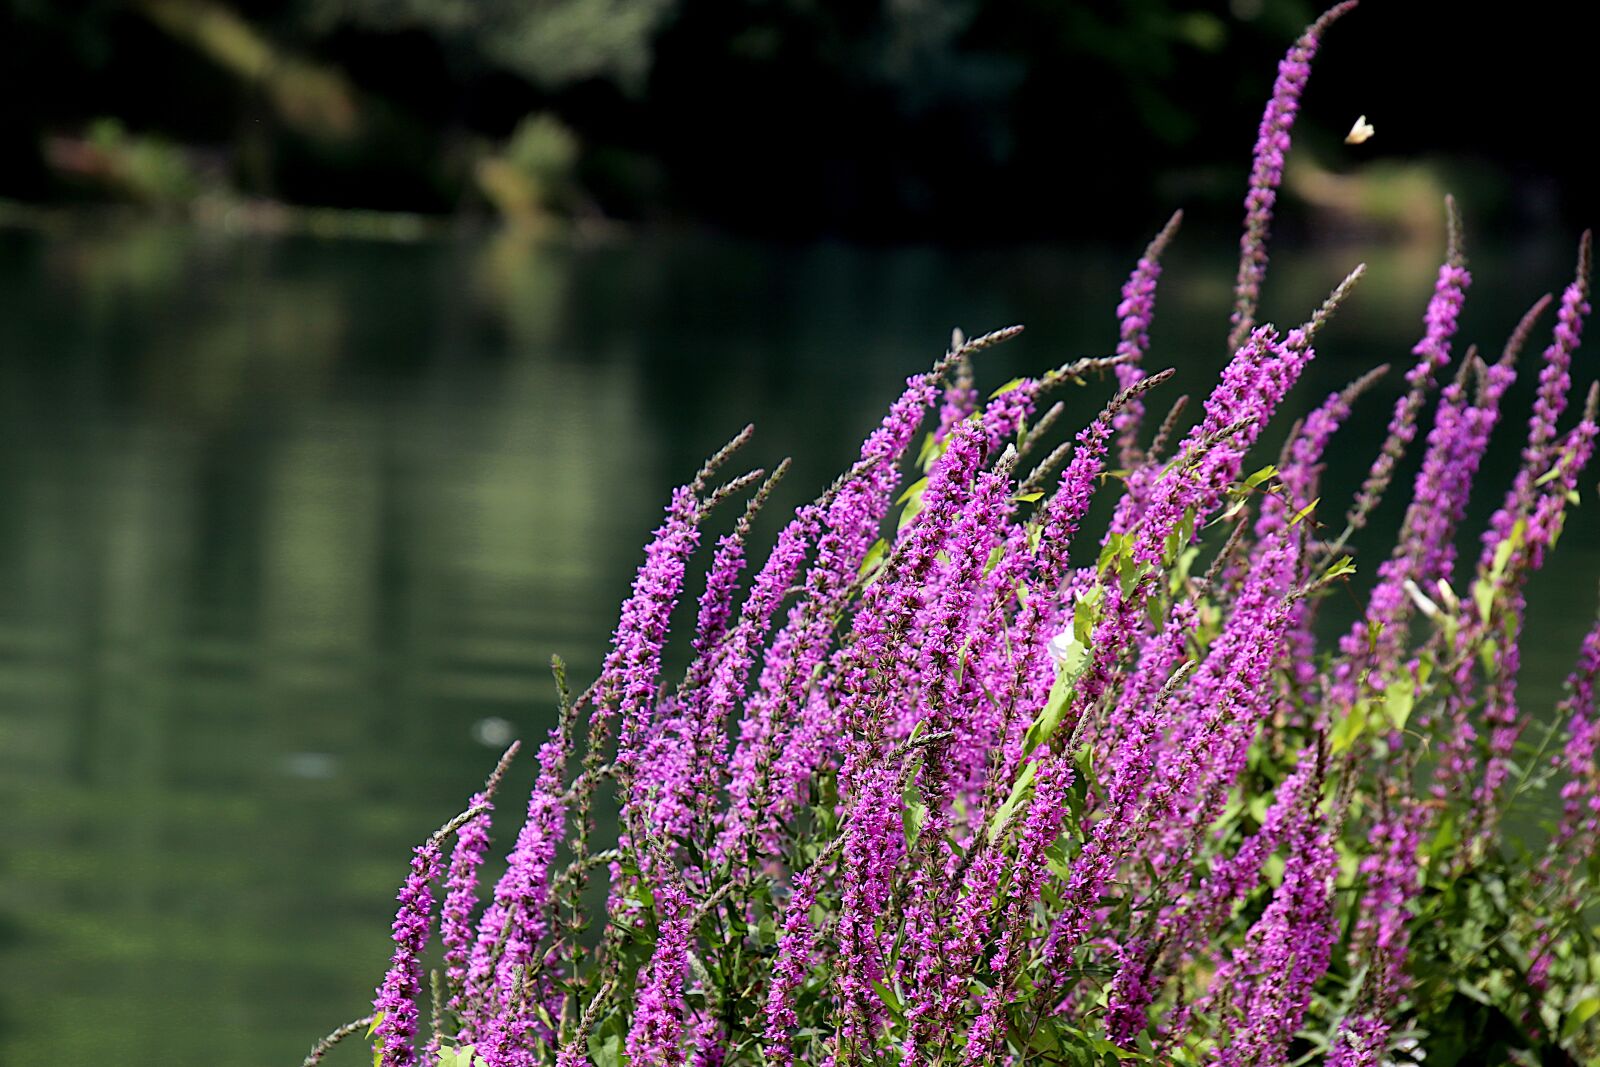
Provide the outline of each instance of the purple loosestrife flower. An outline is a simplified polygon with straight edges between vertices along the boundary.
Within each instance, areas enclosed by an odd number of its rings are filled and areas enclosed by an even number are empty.
[[[1299,1028],[1311,998],[1312,987],[1326,970],[1337,935],[1337,923],[1333,913],[1332,891],[1338,860],[1329,829],[1320,819],[1307,820],[1294,836],[1281,884],[1261,917],[1252,925],[1244,943],[1213,977],[1209,998],[1226,1000],[1234,1010],[1223,1010],[1223,1030],[1211,1061],[1227,1067],[1265,1067],[1287,1063],[1287,1045]]]
[[[1036,546],[1021,568],[1007,571],[1006,578],[1044,593],[1061,587],[1070,574],[1070,550],[1104,468],[1114,417],[1124,406],[1150,388],[1171,377],[1170,370],[1139,381],[1120,392],[1100,415],[1079,433],[1073,455],[1043,513]],[[1026,724],[1047,695],[1054,678],[1048,668],[1047,640],[1060,620],[1064,605],[1048,594],[1028,597],[1009,636],[1007,658],[1015,661],[997,691],[995,702],[1003,711],[992,743],[1001,754],[988,783],[990,793],[1016,776],[1023,754],[1020,744]],[[1062,728],[1070,734],[1076,722],[1067,722]]]
[[[945,382],[943,400],[939,413],[939,424],[934,438],[941,443],[957,425],[975,412],[979,402],[979,395],[974,383],[971,360],[963,358]],[[952,351],[959,349],[965,338],[957,329],[952,335]]]
[[[1082,852],[1073,860],[1046,948],[1046,972],[1057,981],[1070,954],[1084,942],[1101,898],[1123,858],[1135,849],[1159,871],[1184,867],[1196,842],[1196,833],[1213,822],[1221,796],[1238,776],[1251,738],[1278,698],[1266,681],[1280,655],[1287,612],[1284,603],[1259,596],[1260,602],[1237,611],[1228,629],[1216,642],[1189,689],[1191,723],[1180,710],[1171,720],[1182,729],[1182,738],[1168,738],[1151,783],[1142,789],[1136,812],[1113,810],[1097,821]],[[1179,847],[1161,848],[1161,837],[1148,831],[1165,823]],[[1209,666],[1210,682],[1201,679]]]
[[[1278,477],[1286,492],[1283,497],[1272,495],[1263,498],[1255,532],[1259,540],[1285,526],[1297,511],[1311,504],[1318,487],[1322,470],[1322,458],[1331,439],[1349,416],[1356,399],[1388,371],[1385,365],[1364,374],[1341,390],[1331,394],[1303,420],[1288,449],[1287,461],[1281,465]]]
[[[1164,958],[1172,959],[1203,950],[1230,916],[1238,901],[1248,899],[1263,879],[1265,861],[1289,838],[1300,833],[1314,806],[1315,790],[1320,783],[1317,751],[1311,748],[1300,752],[1295,770],[1279,784],[1260,828],[1243,842],[1232,856],[1220,858],[1195,891],[1160,913],[1158,931]],[[1165,974],[1157,969],[1161,961],[1142,940],[1134,939],[1119,950],[1119,969],[1114,979],[1106,1014],[1107,1035],[1116,1042],[1127,1044],[1148,1025],[1147,1011],[1164,984]]]
[[[1557,477],[1545,486],[1533,506],[1522,551],[1524,564],[1507,595],[1507,608],[1490,622],[1500,633],[1497,668],[1489,687],[1482,718],[1489,727],[1489,759],[1474,792],[1479,837],[1485,840],[1497,823],[1500,812],[1497,796],[1510,772],[1511,756],[1525,724],[1516,701],[1521,629],[1526,604],[1522,586],[1527,572],[1538,569],[1563,524],[1568,494],[1593,453],[1595,438],[1600,429],[1594,421],[1597,391],[1592,388],[1584,419],[1566,438],[1556,463]]]
[[[1483,409],[1468,405],[1466,387],[1467,365],[1443,394],[1428,438],[1425,456],[1394,556],[1379,566],[1379,581],[1369,599],[1366,613],[1339,642],[1344,657],[1335,669],[1331,694],[1334,707],[1351,707],[1357,698],[1358,680],[1370,666],[1376,679],[1392,675],[1404,643],[1412,603],[1404,590],[1407,580],[1422,585],[1447,575],[1431,570],[1453,562],[1453,530],[1465,508],[1465,496],[1498,413],[1498,398],[1514,377],[1507,359],[1494,370],[1493,402]],[[1395,464],[1414,438],[1421,409],[1440,369],[1447,365],[1470,274],[1465,270],[1454,203],[1447,202],[1451,233],[1447,260],[1440,268],[1426,312],[1424,336],[1412,350],[1417,361],[1407,375],[1408,390],[1396,403],[1384,445],[1374,462],[1349,515],[1350,529],[1361,526],[1388,486]]]
[[[1560,790],[1561,814],[1535,874],[1535,884],[1542,887],[1556,880],[1558,893],[1554,913],[1583,914],[1583,881],[1574,878],[1585,857],[1593,856],[1600,843],[1600,766],[1595,759],[1600,742],[1600,707],[1596,698],[1596,682],[1600,675],[1600,618],[1583,639],[1577,664],[1567,680],[1567,695],[1556,711],[1568,719],[1562,752],[1550,759],[1553,766],[1566,771],[1568,778]],[[1548,924],[1540,930],[1533,950],[1532,979],[1541,988],[1552,961],[1553,928]]]
[[[909,378],[903,392],[861,448],[860,460],[840,484],[824,514],[814,562],[807,572],[803,592],[765,657],[755,696],[747,703],[732,763],[733,775],[729,790],[734,814],[722,831],[717,848],[719,857],[727,857],[729,850],[760,842],[768,851],[776,848],[776,834],[807,789],[818,762],[839,730],[827,706],[805,700],[800,693],[825,661],[838,615],[843,612],[864,560],[886,514],[899,477],[898,465],[937,394],[938,371]]]
[[[1385,1047],[1393,1024],[1391,1018],[1408,983],[1406,964],[1409,952],[1408,905],[1420,888],[1422,874],[1417,855],[1425,813],[1406,797],[1398,814],[1377,820],[1368,834],[1372,849],[1358,866],[1365,883],[1354,937],[1367,968],[1362,1010],[1342,1021],[1329,1063],[1372,1064]]]
[[[900,820],[899,767],[884,759],[883,742],[894,697],[916,664],[906,639],[924,605],[925,585],[938,566],[938,553],[954,546],[951,540],[973,491],[973,480],[983,457],[979,428],[965,423],[948,438],[948,446],[931,471],[917,520],[907,527],[884,574],[867,589],[855,618],[840,693],[840,720],[850,739],[838,782],[852,819],[845,835],[845,874],[839,920],[840,964],[836,982],[843,1018],[839,1039],[843,1048],[866,1047],[878,1013],[872,983],[882,979],[880,936],[874,926],[892,894],[892,864],[903,850]]]
[[[1226,498],[1227,487],[1238,477],[1244,457],[1283,398],[1314,355],[1307,332],[1296,329],[1281,341],[1270,327],[1260,327],[1238,351],[1205,404],[1206,417],[1191,430],[1182,449],[1157,482],[1134,534],[1131,560],[1150,566],[1125,590],[1120,575],[1107,571],[1102,615],[1094,630],[1089,663],[1076,687],[1066,721],[1073,726],[1103,697],[1113,680],[1115,666],[1140,632],[1145,603],[1168,550],[1168,541],[1189,513],[1199,529]]]
[[[374,1001],[374,1012],[380,1015],[374,1029],[381,1067],[413,1067],[417,1061],[413,1040],[417,1031],[418,1017],[416,998],[422,990],[423,971],[421,957],[428,940],[433,902],[431,884],[439,876],[442,862],[439,841],[431,840],[416,848],[409,875],[398,896],[399,906],[392,928],[395,948],[388,971]]]
[[[482,807],[482,811],[462,825],[458,831],[446,882],[446,895],[441,910],[441,939],[444,946],[445,975],[452,992],[448,1006],[458,1010],[462,1005],[462,985],[467,976],[468,959],[474,942],[472,917],[477,908],[478,875],[489,846],[493,806],[487,791],[475,794],[468,808]]]
[[[658,704],[659,722],[649,732],[645,758],[655,790],[650,814],[659,835],[671,839],[689,833],[691,819],[709,823],[724,746],[725,722],[733,704],[742,694],[750,659],[764,639],[771,615],[804,558],[807,539],[815,525],[814,508],[802,508],[781,533],[777,544],[757,576],[739,620],[730,633],[729,626],[738,573],[744,568],[745,543],[753,520],[788,467],[786,460],[752,498],[732,532],[720,539],[700,602],[691,663],[676,696]]]
[[[997,454],[1005,444],[1016,436],[1018,430],[1033,414],[1038,396],[1044,383],[1041,379],[1030,378],[992,398],[985,406],[980,420],[988,453]]]
[[[1149,329],[1154,313],[1155,294],[1161,271],[1160,258],[1176,232],[1183,216],[1181,211],[1175,213],[1148,246],[1121,290],[1121,301],[1115,311],[1119,320],[1119,341],[1115,353],[1125,361],[1115,366],[1119,388],[1127,389],[1143,376],[1140,364],[1149,346]],[[1135,397],[1115,416],[1113,424],[1118,435],[1119,463],[1125,470],[1134,468],[1138,461],[1137,436],[1144,412],[1143,400]]]
[[[729,1042],[723,1027],[719,1020],[702,1011],[694,1016],[689,1035],[689,1052],[685,1062],[686,1067],[722,1067]]]
[[[1458,229],[1453,201],[1446,206],[1451,220],[1451,239],[1446,261],[1439,269],[1434,292],[1426,310],[1424,336],[1412,350],[1416,362],[1406,376],[1408,391],[1396,402],[1385,442],[1373,464],[1351,510],[1350,525],[1358,528],[1377,504],[1392,478],[1394,467],[1416,435],[1417,423],[1428,392],[1432,391],[1438,372],[1450,361],[1450,339],[1455,333],[1466,290],[1472,280],[1460,251]]]
[[[811,925],[810,912],[816,901],[816,882],[821,872],[814,865],[795,877],[791,894],[783,906],[781,930],[764,1007],[763,1052],[768,1061],[780,1067],[789,1067],[794,1061],[788,1031],[800,1022],[794,1010],[794,994],[804,983],[811,965],[815,935]]]
[[[745,694],[751,665],[761,651],[777,607],[800,572],[817,529],[817,509],[807,505],[783,529],[765,563],[752,582],[751,591],[711,673],[699,711],[702,718],[701,732],[708,737],[698,750],[701,767],[693,782],[703,818],[709,818],[724,771],[724,724]],[[736,827],[735,834],[741,834],[753,815],[748,806],[750,798],[747,792],[735,791],[730,782],[730,820]],[[748,786],[749,777],[734,780]]]
[[[1392,675],[1402,653],[1413,603],[1406,591],[1407,582],[1428,590],[1451,575],[1455,560],[1454,532],[1465,513],[1470,488],[1498,419],[1500,399],[1515,377],[1511,364],[1504,360],[1489,368],[1479,367],[1485,380],[1476,403],[1468,402],[1464,378],[1458,377],[1442,396],[1394,554],[1378,567],[1378,583],[1369,596],[1366,614],[1339,641],[1344,658],[1337,666],[1332,694],[1335,706],[1348,707],[1357,699],[1356,682],[1364,666],[1375,666],[1378,678]]]
[[[1600,826],[1600,773],[1594,758],[1600,738],[1600,718],[1597,714],[1596,682],[1600,672],[1600,621],[1596,621],[1584,638],[1577,665],[1567,682],[1569,693],[1558,710],[1568,715],[1567,737],[1562,754],[1552,760],[1565,768],[1570,778],[1560,791],[1564,809],[1552,839],[1552,854],[1562,852],[1568,842],[1581,833],[1593,836]],[[1575,859],[1582,851],[1567,852],[1569,859]]]
[[[683,588],[687,561],[699,542],[700,507],[693,484],[674,490],[664,524],[655,531],[614,634],[612,650],[602,668],[597,717],[613,707],[620,724],[614,767],[623,792],[623,824],[650,824],[654,797],[675,790],[686,764],[674,746],[650,745],[664,727],[653,701],[672,614]],[[557,832],[547,846],[552,849],[560,839],[561,812],[558,804],[552,820]],[[654,857],[647,851],[640,858],[647,878],[653,874]],[[620,868],[613,867],[613,898],[620,898]],[[560,796],[560,771],[558,767],[552,796]],[[624,850],[629,846],[628,834],[618,836]],[[566,753],[559,753],[563,768]]]
[[[1342,1022],[1326,1061],[1327,1067],[1377,1067],[1383,1060],[1391,1027],[1387,1020],[1371,1013],[1360,1013],[1347,1018]]]
[[[1592,387],[1587,411],[1582,420],[1568,435],[1556,453],[1554,469],[1556,473],[1549,486],[1536,500],[1528,521],[1526,540],[1529,567],[1536,570],[1542,567],[1545,553],[1553,546],[1562,529],[1570,494],[1576,491],[1578,479],[1592,457],[1596,432],[1595,411],[1596,387]]]
[[[699,609],[692,647],[695,656],[694,673],[690,687],[695,689],[709,669],[709,663],[726,634],[740,575],[746,566],[745,545],[750,516],[748,511],[734,531],[719,538],[715,554],[707,573],[706,586],[698,602]]]
[[[995,470],[980,474],[970,501],[957,519],[942,554],[946,557],[940,568],[940,596],[917,620],[922,639],[917,669],[921,684],[916,703],[915,720],[931,733],[973,734],[970,707],[961,705],[954,681],[961,672],[963,649],[971,648],[965,625],[983,572],[1002,536],[1002,527],[1011,508],[1012,480],[1007,472]],[[952,771],[947,742],[926,746],[918,787],[927,809],[919,840],[925,856],[912,874],[905,907],[905,948],[902,952],[902,982],[907,991],[905,1056],[915,1062],[918,1048],[938,1044],[937,1026],[944,961],[941,941],[946,919],[948,850],[945,843]]]
[[[1006,1009],[1025,946],[1027,918],[1039,896],[1049,871],[1045,852],[1058,836],[1067,811],[1067,795],[1073,779],[1073,770],[1065,757],[1046,754],[1037,761],[1030,800],[1022,826],[1016,834],[1016,849],[1009,876],[1003,884],[1003,912],[996,944],[988,963],[993,982],[981,999],[977,1016],[969,1027],[963,1063],[971,1065],[996,1063],[1003,1045],[1006,1029]]]
[[[966,624],[969,640],[966,662],[956,697],[964,712],[967,729],[949,742],[948,754],[954,779],[952,793],[971,812],[981,809],[991,759],[1005,744],[1004,710],[990,695],[1005,690],[1013,674],[1012,652],[1008,627],[1009,612],[1017,591],[1032,568],[1027,526],[1016,522],[1005,524],[999,558],[983,577]],[[965,825],[955,828],[960,847],[967,847],[967,837],[977,831],[976,819],[969,818]]]
[[[667,1067],[685,1062],[682,1049],[683,1027],[682,987],[688,964],[694,909],[681,884],[674,880],[654,888],[655,905],[660,917],[660,929],[654,953],[640,976],[626,1048],[630,1063],[645,1067]]]
[[[1187,689],[1165,747],[1164,758],[1179,758],[1206,723],[1205,709],[1215,706],[1217,697],[1237,677],[1240,667],[1267,638],[1276,642],[1285,611],[1282,602],[1289,590],[1298,560],[1297,544],[1285,530],[1270,536],[1255,552],[1255,561],[1224,628],[1210,646],[1206,656]],[[1212,753],[1214,760],[1226,752],[1241,759],[1261,719],[1267,715],[1273,702],[1271,692],[1262,692],[1257,698],[1265,701],[1257,716],[1235,723],[1237,732],[1215,739]],[[1210,768],[1228,775],[1232,768],[1213,762]]]
[[[1184,600],[1175,603],[1163,629],[1144,643],[1137,667],[1125,684],[1106,737],[1096,746],[1097,755],[1103,754],[1102,780],[1105,784],[1107,819],[1122,819],[1131,814],[1146,783],[1154,771],[1159,739],[1170,727],[1171,702],[1158,702],[1159,692],[1184,659],[1188,639],[1198,626],[1198,614],[1192,601]]]
[[[1331,439],[1349,416],[1354,400],[1388,371],[1387,364],[1365,374],[1340,391],[1329,395],[1302,423],[1289,448],[1287,460],[1278,474],[1285,493],[1263,497],[1255,530],[1258,542],[1286,528],[1293,528],[1300,511],[1314,506],[1322,470],[1322,458]],[[1315,605],[1302,599],[1291,606],[1288,625],[1289,671],[1293,683],[1303,692],[1309,692],[1316,682],[1315,637],[1311,629]],[[1302,553],[1310,533],[1299,527],[1292,535]]]
[[[1144,562],[1161,564],[1168,536],[1177,529],[1186,509],[1194,508],[1198,524],[1205,522],[1224,500],[1228,486],[1239,477],[1244,457],[1315,353],[1300,329],[1282,338],[1269,325],[1256,329],[1230,362],[1205,405],[1205,417],[1188,434],[1178,454],[1156,485],[1136,538],[1135,557]]]
[[[1584,321],[1590,310],[1589,297],[1591,250],[1591,235],[1586,231],[1581,241],[1577,271],[1574,279],[1562,293],[1553,339],[1545,351],[1534,408],[1528,424],[1528,436],[1523,451],[1523,463],[1501,509],[1496,512],[1484,534],[1480,566],[1488,567],[1498,545],[1509,537],[1517,520],[1525,515],[1532,503],[1535,481],[1545,474],[1555,456],[1551,447],[1557,432],[1557,423],[1566,406],[1571,384],[1570,369],[1573,355],[1579,344]]]
[[[1529,442],[1524,454],[1525,461],[1536,471],[1550,459],[1556,424],[1564,410],[1571,383],[1570,369],[1572,357],[1580,343],[1584,320],[1591,310],[1588,302],[1592,253],[1592,236],[1587,230],[1580,240],[1579,260],[1574,280],[1563,293],[1552,343],[1546,351],[1533,417],[1530,421]]]
[[[568,743],[557,729],[539,750],[540,773],[532,792],[525,820],[507,862],[507,870],[495,886],[494,897],[481,918],[467,976],[468,998],[483,1004],[485,1015],[463,1019],[462,1037],[478,1041],[478,1050],[490,1067],[511,1067],[521,1062],[521,1046],[532,1029],[531,1006],[519,1005],[518,976],[534,966],[536,948],[551,926],[550,869],[563,834],[565,807],[561,800]]]
[[[969,866],[950,909],[950,919],[941,950],[943,954],[943,984],[926,1014],[934,1024],[943,1022],[946,1034],[954,1031],[958,1011],[968,999],[971,978],[982,957],[984,946],[994,929],[994,900],[1004,868],[1004,856],[998,848],[986,847],[975,841],[969,846],[979,850],[973,863]]]
[[[599,690],[603,710],[621,720],[617,759],[619,774],[629,779],[637,769],[638,749],[650,719],[648,708],[655,689],[672,610],[681,592],[687,560],[698,543],[698,503],[689,485],[674,491],[665,523],[655,531],[614,635],[612,650],[603,666],[601,676],[607,684]],[[646,783],[634,783],[636,790]]]
[[[1236,351],[1255,326],[1255,314],[1267,262],[1267,244],[1278,187],[1283,179],[1284,162],[1291,145],[1291,132],[1321,36],[1334,21],[1356,6],[1355,0],[1348,0],[1328,10],[1302,34],[1279,64],[1277,79],[1260,124],[1246,201],[1245,231],[1241,239],[1241,255],[1235,290],[1235,305],[1231,320],[1233,328],[1227,346]]]

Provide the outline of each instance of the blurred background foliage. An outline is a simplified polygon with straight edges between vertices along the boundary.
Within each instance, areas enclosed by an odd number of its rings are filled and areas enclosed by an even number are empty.
[[[695,222],[751,234],[951,241],[1123,233],[1131,211],[1151,215],[1177,205],[1233,223],[1254,122],[1278,56],[1319,5],[1305,0],[1094,0],[696,0],[78,0],[1,0],[0,77],[10,105],[0,117],[0,198],[27,205],[131,202],[170,213],[228,201],[544,223]],[[1334,31],[1307,98],[1301,197],[1314,207],[1388,228],[1433,211],[1433,194],[1443,182],[1516,225],[1587,221],[1594,184],[1559,181],[1582,162],[1572,105],[1589,93],[1581,34],[1568,33],[1562,5],[1535,2],[1489,17],[1425,0],[1401,4],[1374,3]],[[1344,149],[1338,139],[1360,112],[1380,131],[1359,153]]]

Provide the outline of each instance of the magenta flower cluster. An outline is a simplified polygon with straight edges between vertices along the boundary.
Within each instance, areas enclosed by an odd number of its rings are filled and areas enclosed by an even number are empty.
[[[1523,461],[1473,560],[1457,559],[1471,496],[1512,394],[1517,358],[1551,299],[1536,305],[1492,364],[1457,338],[1471,278],[1453,202],[1449,241],[1388,429],[1349,510],[1324,502],[1323,457],[1387,367],[1309,404],[1296,391],[1360,272],[1297,327],[1256,322],[1272,210],[1311,58],[1344,2],[1320,18],[1288,53],[1260,128],[1241,251],[1231,359],[1186,428],[1175,415],[1152,434],[1145,405],[1173,375],[1144,368],[1170,222],[1137,262],[1116,309],[1115,356],[1017,381],[987,397],[974,384],[983,351],[1019,330],[956,338],[931,370],[913,377],[838,481],[795,511],[758,567],[749,540],[783,473],[726,474],[745,432],[669,498],[594,684],[562,704],[503,872],[480,901],[479,875],[490,854],[491,783],[458,821],[448,869],[438,833],[420,848],[400,895],[392,963],[374,999],[378,1067],[642,1065],[1164,1063],[1242,1065],[1411,1063],[1428,1042],[1495,1041],[1466,1062],[1587,1062],[1600,1055],[1600,947],[1583,911],[1600,874],[1599,623],[1589,630],[1555,715],[1523,706],[1516,679],[1531,576],[1548,562],[1579,501],[1597,433],[1596,395],[1571,396],[1588,296],[1588,236],[1541,363],[1531,416],[1515,441]],[[1051,389],[1109,367],[1117,379],[1053,451]],[[1387,557],[1360,533],[1401,471],[1410,470],[1410,499]],[[1556,819],[1547,844],[1507,840],[1500,827],[1540,798]],[[673,624],[698,588],[682,675],[665,676]],[[1361,590],[1356,620],[1330,641],[1321,606]],[[753,486],[742,516],[711,542],[722,504]],[[690,576],[703,538],[710,558],[701,585]]]

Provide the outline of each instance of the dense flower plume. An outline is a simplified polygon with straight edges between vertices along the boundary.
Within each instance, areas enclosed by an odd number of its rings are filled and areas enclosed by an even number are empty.
[[[1323,16],[1290,51],[1260,129],[1229,363],[1186,431],[1175,414],[1154,436],[1143,432],[1144,404],[1172,375],[1146,371],[1160,257],[1178,217],[1153,242],[1123,288],[1114,352],[980,393],[973,358],[1019,330],[965,338],[908,385],[842,477],[789,520],[759,567],[750,543],[755,514],[771,502],[778,475],[725,473],[747,431],[670,497],[594,685],[569,698],[537,757],[537,779],[490,900],[478,900],[495,778],[464,815],[419,848],[395,918],[393,966],[378,988],[373,1029],[378,1067],[579,1065],[1327,1064],[1600,1062],[1600,945],[1587,906],[1600,876],[1599,623],[1589,632],[1557,709],[1520,704],[1518,661],[1532,574],[1550,561],[1595,449],[1597,392],[1572,394],[1588,300],[1588,235],[1539,371],[1533,411],[1512,440],[1524,460],[1471,560],[1456,557],[1483,459],[1509,414],[1517,357],[1551,300],[1536,305],[1492,364],[1456,336],[1471,279],[1453,203],[1449,243],[1390,425],[1351,508],[1323,502],[1322,457],[1384,367],[1329,396],[1283,435],[1279,416],[1359,271],[1300,327],[1255,322],[1273,201],[1312,53],[1344,3]],[[1357,563],[1343,553],[1420,439],[1409,504],[1388,558]],[[1048,450],[1050,427],[1073,411],[1049,392],[1111,369],[1117,378],[1061,449]],[[759,484],[696,586],[691,564],[719,504]],[[1318,623],[1319,609],[1359,566],[1365,599],[1343,636]],[[675,638],[687,670],[668,679],[670,625],[698,587],[694,631]],[[437,958],[430,1033],[424,1031],[425,970]],[[1086,525],[1097,501],[1112,518],[1102,534]],[[1525,832],[1540,812],[1556,820],[1548,835]]]

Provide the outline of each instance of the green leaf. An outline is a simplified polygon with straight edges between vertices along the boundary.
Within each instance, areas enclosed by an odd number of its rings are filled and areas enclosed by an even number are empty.
[[[890,987],[882,981],[874,979],[872,983],[873,988],[877,991],[884,1004],[897,1021],[903,1021],[903,1008],[900,999]]]
[[[1379,639],[1386,628],[1386,623],[1373,619],[1368,619],[1367,626],[1369,651],[1376,653]]]
[[[1023,746],[1024,755],[1041,746],[1048,743],[1060,726],[1074,691],[1076,682],[1087,665],[1089,649],[1071,633],[1060,635],[1066,637],[1065,650],[1057,667],[1056,676],[1044,707],[1026,731]]]
[[[1508,537],[1501,541],[1496,547],[1491,567],[1490,578],[1494,585],[1498,586],[1503,578],[1512,555],[1523,543],[1526,532],[1526,519],[1518,519]]]
[[[589,1049],[591,1061],[596,1067],[622,1067],[624,1060],[623,1055],[624,1037],[620,1016],[611,1015],[599,1030],[589,1036]]]
[[[1359,701],[1335,727],[1330,738],[1330,747],[1332,754],[1338,755],[1350,748],[1365,730],[1368,716],[1368,704]]]
[[[867,551],[858,570],[858,577],[866,575],[876,570],[886,558],[888,550],[888,543],[886,539],[880,537]]]
[[[1130,554],[1123,557],[1119,562],[1118,574],[1120,591],[1124,599],[1128,598],[1143,577],[1149,573],[1152,568],[1150,564],[1135,560]]]
[[[1295,513],[1289,524],[1289,528],[1293,528],[1311,514],[1320,502],[1319,496]]]
[[[1193,564],[1198,557],[1200,552],[1199,547],[1189,547],[1176,554],[1169,587],[1173,593],[1177,593],[1185,589],[1192,571]]]
[[[1063,831],[1051,845],[1046,849],[1044,854],[1049,868],[1064,882],[1070,880],[1071,873],[1069,864],[1072,853],[1071,844],[1066,831]]]
[[[901,514],[897,523],[896,532],[897,536],[906,529],[923,509],[924,505],[923,496],[919,492],[916,497],[907,503]]]
[[[1327,581],[1355,573],[1357,568],[1351,556],[1346,555],[1341,558],[1331,565],[1328,570],[1324,573],[1323,580]]]
[[[1044,494],[1043,492],[1036,491],[1027,493],[1019,494],[1014,498],[1017,502],[1024,503],[1031,503],[1043,498]]]
[[[916,497],[920,497],[927,487],[929,481],[928,477],[924,477],[908,486],[896,500],[896,505],[904,504]]]
[[[1268,479],[1279,473],[1275,466],[1269,465],[1258,470],[1245,479],[1241,486],[1241,490],[1245,492],[1252,490]]]
[[[1427,851],[1431,863],[1437,861],[1448,853],[1454,847],[1456,840],[1456,819],[1454,814],[1448,812],[1440,822],[1439,827]]]
[[[1600,996],[1592,996],[1579,1001],[1571,1010],[1562,1028],[1562,1038],[1566,1039],[1575,1035],[1584,1028],[1585,1024],[1600,1011]]]
[[[1104,574],[1114,562],[1127,555],[1129,551],[1130,539],[1127,534],[1114,533],[1108,536],[1097,561],[1097,573]]]
[[[1391,725],[1397,730],[1403,730],[1415,704],[1415,683],[1409,671],[1404,671],[1399,678],[1394,679],[1385,691],[1384,696],[1385,715]]]
[[[380,1011],[374,1014],[367,1030],[367,1037],[372,1039],[386,1013]],[[373,1056],[373,1067],[380,1067],[383,1056],[383,1047],[381,1043],[375,1043],[372,1048]]]
[[[903,834],[908,854],[913,851],[927,816],[927,809],[915,780],[916,774],[908,774],[908,782],[901,795],[901,817]]]
[[[1494,599],[1494,588],[1487,580],[1479,579],[1474,583],[1473,592],[1473,600],[1480,619],[1487,620],[1490,616]]]
[[[1024,804],[1031,795],[1033,781],[1036,775],[1038,766],[1036,762],[1031,761],[1026,764],[1016,780],[1007,799],[991,818],[987,832],[987,840],[991,845],[997,839],[1011,821],[1019,807]]]
[[[1073,632],[1077,641],[1087,647],[1099,617],[1100,607],[1104,599],[1104,587],[1097,585],[1078,597],[1074,604],[1074,625]]]
[[[1025,384],[1028,379],[1021,377],[1017,377],[1012,379],[999,387],[995,391],[990,394],[989,399],[994,399],[1004,394],[1014,390]]]

